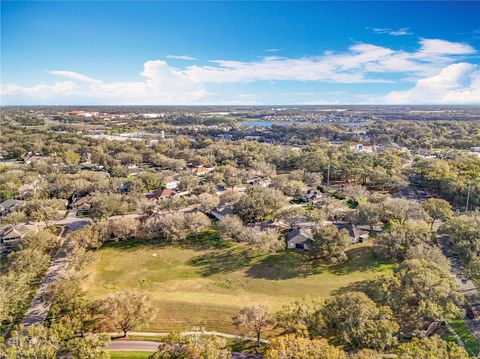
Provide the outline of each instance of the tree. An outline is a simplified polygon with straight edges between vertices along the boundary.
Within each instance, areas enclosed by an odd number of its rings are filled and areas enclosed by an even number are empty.
[[[362,198],[368,198],[370,194],[368,190],[363,186],[359,185],[345,185],[341,190],[342,194],[347,197],[352,199],[355,201]]]
[[[424,211],[429,215],[431,228],[432,230],[436,220],[440,220],[445,221],[451,218],[452,214],[452,207],[449,202],[442,199],[433,198],[429,198],[424,202],[422,204]]]
[[[240,241],[242,234],[244,230],[244,224],[238,216],[232,215],[227,215],[218,220],[217,226],[220,232],[223,239],[227,240],[231,240]]]
[[[434,262],[449,270],[451,269],[450,262],[447,257],[445,257],[440,248],[437,246],[425,243],[420,243],[407,249],[405,253],[405,259],[422,259],[428,261]]]
[[[350,293],[342,294],[326,300],[325,304],[321,311],[327,331],[336,338],[343,344],[355,349],[360,348],[370,348],[383,350],[392,346],[396,343],[395,335],[399,328],[398,324],[394,321],[391,309],[386,306],[378,306],[362,292],[352,292]]]
[[[454,343],[445,341],[440,338],[435,336],[430,338],[414,338],[409,342],[399,345],[397,351],[399,359],[472,359],[465,350],[465,349]]]
[[[80,162],[80,155],[77,153],[69,150],[64,152],[62,157],[64,161],[67,166],[77,166]]]
[[[234,204],[234,212],[246,223],[251,223],[259,221],[263,219],[267,216],[272,215],[280,209],[286,203],[285,198],[282,193],[275,189],[258,187],[252,187],[241,197],[239,201]]]
[[[367,203],[360,203],[356,210],[356,216],[357,216],[356,220],[358,224],[365,225],[369,225],[371,230],[378,222],[380,218],[379,213],[379,206],[375,204]]]
[[[199,178],[190,174],[184,174],[179,177],[179,181],[178,188],[181,191],[192,191],[199,183]]]
[[[397,319],[402,326],[402,331],[407,333],[414,329],[424,328],[426,324],[436,320],[442,320],[459,317],[463,311],[459,308],[463,301],[463,297],[459,292],[457,283],[449,270],[440,264],[420,259],[411,259],[403,262],[396,267],[392,276],[383,276],[376,279],[372,285],[372,298],[379,303],[390,306],[393,310]]]
[[[27,221],[33,221],[38,222],[43,221],[48,228],[51,221],[59,220],[63,218],[65,214],[65,204],[61,200],[55,199],[34,199],[36,200],[28,201],[23,209],[27,217]]]
[[[233,322],[236,327],[241,328],[245,328],[253,332],[256,336],[257,342],[257,346],[261,345],[260,344],[261,333],[267,328],[272,327],[274,323],[272,315],[267,306],[265,305],[254,304],[241,309],[238,315],[233,318]]]
[[[143,228],[146,233],[151,237],[155,237],[159,236],[163,238],[168,241],[178,241],[182,240],[186,238],[187,233],[184,222],[185,218],[183,213],[179,212],[175,212],[177,213],[172,213],[161,216],[156,216],[148,220],[143,224]]]
[[[90,201],[91,206],[90,211],[91,217],[99,220],[104,219],[116,215],[124,215],[128,213],[132,209],[135,207],[134,204],[129,202],[126,197],[119,194],[105,193],[95,193],[92,197]]]
[[[276,217],[281,220],[287,224],[289,229],[293,229],[305,216],[305,210],[301,207],[290,207],[279,212]]]
[[[309,359],[313,358],[318,359],[347,359],[346,354],[340,349],[330,345],[326,339],[311,339],[291,334],[280,336],[273,339],[270,342],[265,353],[265,359]]]
[[[480,256],[480,212],[477,211],[470,214],[467,214],[456,216],[445,222],[440,229],[442,233],[446,234],[450,237],[459,253],[463,258],[467,262],[479,256]]]
[[[40,324],[34,324],[29,327],[26,330],[27,335],[24,334],[25,329],[22,325],[18,330],[13,331],[8,344],[3,344],[0,348],[0,354],[7,359],[26,358],[36,358],[55,359],[60,351],[62,343],[59,335]]]
[[[190,213],[186,213],[184,216],[184,222],[183,222],[185,226],[190,232],[194,234],[197,239],[199,233],[207,227],[211,226],[211,220],[204,214],[200,212],[192,212]]]
[[[220,202],[220,200],[218,196],[209,194],[207,193],[203,193],[198,196],[198,200],[199,208],[202,212],[209,212],[218,206]]]
[[[324,259],[331,263],[339,263],[347,260],[346,250],[350,242],[350,238],[348,232],[344,229],[339,230],[338,228],[332,225],[325,225],[327,226],[318,227],[314,230],[313,235],[312,242],[310,250],[311,254],[314,258]]]
[[[430,261],[413,259],[402,262],[395,271],[394,275],[398,278],[400,285],[398,294],[404,304],[403,314],[410,313],[419,327],[423,321],[443,320],[446,318],[457,318],[462,312],[459,306],[463,303],[463,297],[458,290],[458,286],[454,278],[448,270],[439,264]]]
[[[134,219],[130,218],[122,218],[118,219],[106,221],[105,225],[106,227],[104,231],[107,236],[117,241],[120,241],[132,238],[134,237],[139,225],[138,221]]]
[[[377,236],[375,240],[375,249],[377,253],[386,258],[399,259],[404,259],[408,250],[413,247],[420,245],[433,245],[433,241],[432,234],[428,225],[424,222],[407,221],[402,224],[395,224],[385,231]]]
[[[419,205],[416,201],[413,201],[402,198],[388,198],[383,204],[383,212],[381,215],[384,222],[389,220],[394,221],[400,224],[405,224],[408,220],[416,218],[423,218],[423,214]]]
[[[280,240],[280,236],[277,230],[273,229],[262,230],[258,228],[245,227],[241,235],[241,240],[253,245],[258,251],[264,254],[269,253],[274,253],[286,247],[284,241]]]
[[[60,357],[69,357],[81,359],[108,359],[109,355],[105,348],[110,342],[110,338],[106,335],[89,334],[83,337],[77,337],[69,326],[61,324],[54,324],[49,327],[44,326],[40,324],[35,324],[30,326],[26,329],[21,325],[18,330],[14,330],[7,344],[0,345],[0,355],[6,359],[31,358],[54,359]]]
[[[316,300],[308,300],[304,298],[300,301],[296,301],[290,304],[284,305],[276,314],[276,327],[283,329],[283,333],[288,334],[293,334],[313,338],[322,336],[324,327],[324,324],[322,316],[320,312],[323,302]]]
[[[238,191],[231,189],[227,189],[221,194],[220,201],[223,204],[230,204],[230,205],[235,203],[242,197],[242,193]]]
[[[231,354],[227,347],[225,339],[215,336],[205,336],[200,333],[196,333],[192,335],[181,335],[174,333],[165,338],[164,343],[160,344],[158,351],[149,358],[154,359],[231,359]]]
[[[118,292],[102,300],[98,305],[98,311],[101,315],[106,323],[111,327],[122,331],[125,338],[130,331],[139,325],[148,323],[153,317],[155,312],[149,295],[132,290],[127,290],[129,291]]]
[[[147,191],[152,191],[163,187],[164,185],[163,181],[162,180],[156,173],[150,172],[145,172],[138,174],[137,177],[142,183]]]

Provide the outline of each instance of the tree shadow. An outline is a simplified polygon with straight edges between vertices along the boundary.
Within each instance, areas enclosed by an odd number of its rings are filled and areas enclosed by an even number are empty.
[[[310,275],[318,274],[322,272],[322,267],[318,266],[316,262],[310,260],[307,254],[305,254],[289,250],[285,250],[281,252],[273,255],[265,256],[260,260],[249,268],[246,273],[249,277],[262,279],[275,280],[284,280],[294,278],[304,278]]]
[[[355,272],[363,272],[367,271],[372,272],[381,272],[385,271],[386,267],[393,264],[390,260],[379,258],[370,246],[362,246],[360,247],[350,248],[347,252],[348,259],[344,262],[336,265],[334,265],[329,268],[331,272],[337,275],[346,275]]]
[[[102,244],[100,250],[109,248],[125,250],[129,250],[133,251],[142,248],[156,248],[156,249],[164,247],[169,243],[163,240],[155,238],[153,239],[144,239],[134,238],[136,239],[131,239],[120,241],[107,241]]]
[[[190,233],[184,241],[179,241],[179,245],[186,248],[195,249],[225,249],[230,248],[234,246],[235,242],[224,240],[221,237],[220,233],[216,229],[212,228],[209,228],[204,230],[199,233]]]
[[[347,293],[358,292],[362,292],[366,294],[369,298],[374,298],[376,295],[376,289],[377,285],[375,281],[373,280],[364,280],[352,283],[351,283],[347,286],[337,289],[332,292],[333,295],[338,295]]]
[[[237,246],[228,248],[221,252],[217,252],[211,251],[205,254],[197,256],[189,260],[188,264],[200,268],[200,272],[202,276],[208,276],[219,273],[224,273],[236,271],[249,266],[251,261],[251,257],[248,249],[246,248]]]

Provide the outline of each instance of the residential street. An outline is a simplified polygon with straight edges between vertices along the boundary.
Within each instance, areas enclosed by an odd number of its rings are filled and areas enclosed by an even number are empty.
[[[471,332],[480,340],[480,320],[479,316],[480,310],[480,293],[471,280],[468,279],[463,272],[463,266],[458,254],[451,244],[447,235],[438,236],[438,241],[444,255],[450,260],[453,273],[459,285],[461,291],[464,295],[469,305],[476,311],[477,317],[473,319],[466,317],[464,319]]]
[[[68,257],[69,249],[63,247],[58,251],[44,277],[32,302],[23,319],[22,322],[26,327],[38,323],[43,323],[47,316],[50,308],[50,304],[44,301],[43,297],[50,285],[60,278],[64,272],[68,262]],[[68,218],[58,222],[55,224],[63,226],[60,236],[64,235],[66,231],[75,231],[80,229],[91,222],[89,219],[82,219]]]
[[[119,340],[114,340],[111,344],[107,349],[113,351],[156,351],[159,345],[159,342],[147,341],[141,341]],[[246,354],[242,353],[232,352],[232,359],[260,359],[263,357],[260,355]]]

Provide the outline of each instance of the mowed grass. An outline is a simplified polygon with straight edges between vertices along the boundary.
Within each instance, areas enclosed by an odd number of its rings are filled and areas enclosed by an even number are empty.
[[[468,353],[473,356],[477,356],[480,352],[480,343],[474,335],[470,331],[463,319],[458,319],[449,321],[449,323],[456,333],[462,340]],[[455,338],[453,338],[453,341],[455,341]]]
[[[168,245],[152,242],[133,241],[107,244],[95,253],[95,259],[89,270],[89,276],[84,284],[92,298],[100,298],[117,291],[133,288],[149,292],[152,296],[157,312],[150,325],[137,330],[160,332],[168,332],[174,329],[189,329],[196,327],[232,333],[239,333],[232,325],[232,318],[242,307],[255,303],[267,304],[273,312],[279,310],[283,305],[304,297],[326,297],[354,288],[354,283],[374,278],[379,275],[391,272],[392,264],[376,258],[369,244],[352,245],[348,252],[349,260],[344,264],[333,266],[322,265],[311,261],[306,255],[299,252],[288,250],[273,255],[255,256],[246,244],[228,243],[209,247]]]

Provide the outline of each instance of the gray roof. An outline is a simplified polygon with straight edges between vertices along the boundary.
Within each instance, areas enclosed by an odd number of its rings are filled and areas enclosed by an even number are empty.
[[[287,236],[287,242],[292,243],[304,243],[311,240],[313,237],[312,230],[309,228],[297,228],[290,230]]]
[[[0,208],[7,210],[15,207],[22,204],[23,202],[23,201],[12,199],[8,199],[10,200],[6,200],[0,203]]]

